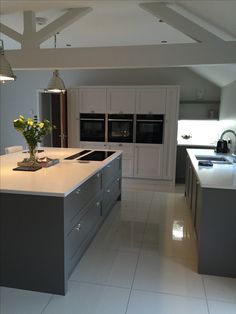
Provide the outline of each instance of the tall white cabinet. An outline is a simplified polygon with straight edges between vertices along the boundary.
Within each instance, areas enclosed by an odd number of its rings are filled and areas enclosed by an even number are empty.
[[[101,148],[113,149],[115,150],[119,149],[123,151],[123,164],[122,175],[125,177],[142,179],[143,178],[170,181],[174,182],[175,178],[175,168],[177,137],[177,126],[179,102],[179,86],[87,86],[74,88],[68,90],[68,106],[69,146],[72,147],[90,148],[94,149]],[[79,141],[80,135],[79,117],[80,113],[92,113],[117,114],[134,114],[134,116],[141,114],[164,114],[163,144],[113,143],[106,142],[102,143],[82,142]]]

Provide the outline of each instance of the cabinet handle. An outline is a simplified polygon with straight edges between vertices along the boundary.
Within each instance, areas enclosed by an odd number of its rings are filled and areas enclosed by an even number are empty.
[[[111,165],[107,165],[107,168],[111,168]]]
[[[80,194],[81,190],[79,189],[77,189],[76,192],[77,195]]]
[[[81,224],[80,223],[76,226],[75,230],[79,232],[81,228]]]
[[[96,204],[97,208],[98,207],[100,206],[100,202],[98,201]]]
[[[111,192],[110,189],[107,189],[107,193],[110,193]]]
[[[97,178],[100,178],[101,174],[99,173],[97,173]]]
[[[120,180],[120,178],[115,179],[117,180],[118,183]]]

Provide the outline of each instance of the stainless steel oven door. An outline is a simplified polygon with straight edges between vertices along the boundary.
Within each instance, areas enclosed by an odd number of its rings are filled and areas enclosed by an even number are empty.
[[[83,141],[105,142],[105,114],[80,114],[80,140]]]
[[[164,116],[162,115],[137,115],[136,126],[136,143],[149,143],[162,144],[163,142],[163,134],[164,120]]]
[[[125,115],[111,114],[113,115],[108,115],[108,141],[111,142],[123,142],[132,143],[133,141],[133,115],[129,115],[129,114]]]

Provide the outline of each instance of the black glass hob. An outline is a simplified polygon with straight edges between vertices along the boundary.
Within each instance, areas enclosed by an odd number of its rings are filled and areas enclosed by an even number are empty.
[[[84,150],[80,152],[69,156],[63,159],[69,160],[72,160],[77,158],[89,152],[91,152],[91,150]]]
[[[112,151],[94,151],[86,155],[81,157],[80,159],[79,157],[79,160],[94,161],[102,161],[109,157],[116,152]]]

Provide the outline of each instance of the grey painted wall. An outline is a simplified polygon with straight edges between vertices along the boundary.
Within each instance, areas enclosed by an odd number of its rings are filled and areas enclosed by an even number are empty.
[[[80,70],[68,70],[60,71],[60,74],[64,81],[67,87],[75,87],[81,85],[181,85],[181,93],[180,98],[183,100],[192,100],[196,99],[197,90],[203,91],[205,99],[210,100],[216,100],[220,99],[220,88],[188,69],[179,67],[177,68],[134,69]],[[15,71],[17,78],[16,82],[7,83],[0,86],[0,108],[1,122],[0,126],[1,130],[1,154],[3,154],[5,146],[20,144],[25,145],[23,138],[14,129],[11,122],[20,114],[31,117],[32,113],[37,113],[38,90],[43,90],[47,85],[53,71],[45,70],[23,70],[21,71]]]
[[[229,84],[222,88],[221,98],[220,119],[220,123],[221,131],[223,131],[227,129],[231,129],[235,131],[236,133],[236,79],[235,81]],[[225,139],[230,138],[231,138],[232,143],[231,147],[231,151],[236,149],[236,144],[234,136],[233,137],[230,133],[226,133],[228,134],[225,134]]]

